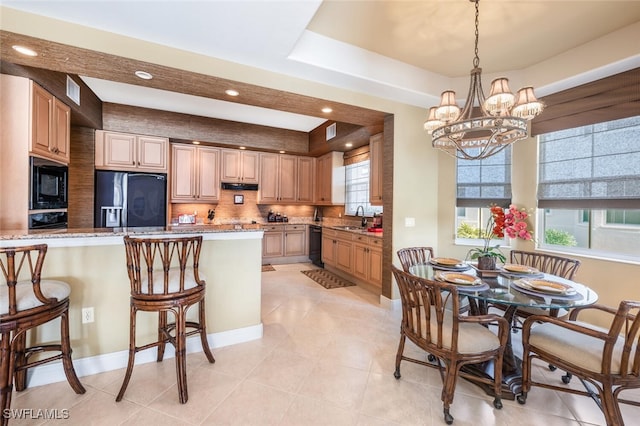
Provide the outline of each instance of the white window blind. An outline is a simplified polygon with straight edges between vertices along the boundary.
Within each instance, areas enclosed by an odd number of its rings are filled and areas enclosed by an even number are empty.
[[[589,125],[540,135],[540,150],[538,200],[538,207],[574,209],[579,208],[640,209],[640,116],[607,122]]]
[[[502,151],[488,158],[480,160],[457,160],[457,207],[486,207],[492,203],[507,207],[511,201],[511,146]]]

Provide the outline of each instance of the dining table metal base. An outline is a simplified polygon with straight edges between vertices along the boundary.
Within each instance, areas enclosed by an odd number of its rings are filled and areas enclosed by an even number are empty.
[[[512,326],[510,330],[504,352],[502,368],[502,393],[501,398],[509,400],[513,400],[522,392],[522,360],[514,354],[512,343]],[[466,365],[462,368],[463,372],[472,376],[482,377],[493,380],[494,376],[494,362],[490,361],[483,363]],[[470,304],[471,315],[475,315],[486,314],[488,310],[487,304],[483,302],[477,303],[478,301],[471,299]],[[503,316],[511,326],[514,320],[517,306],[513,305],[508,307]],[[483,388],[488,395],[495,396],[492,385],[479,382],[472,382]]]

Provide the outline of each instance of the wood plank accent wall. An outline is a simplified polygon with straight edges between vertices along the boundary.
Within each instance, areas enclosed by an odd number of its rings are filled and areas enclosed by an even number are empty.
[[[72,126],[70,134],[70,152],[68,192],[68,228],[93,228],[94,192],[94,144],[95,132],[93,128]]]
[[[85,76],[199,96],[319,117],[331,118],[336,121],[366,126],[381,124],[386,113],[355,106],[292,93],[179,69],[90,50],[6,31],[0,29],[0,57],[9,62],[78,75]],[[41,53],[36,57],[25,58],[10,47],[15,44],[27,45]],[[134,76],[134,71],[143,69],[155,77],[151,80],[143,81]],[[227,96],[224,91],[230,88],[238,90],[242,95],[234,98]],[[325,106],[331,107],[333,112],[328,116],[320,111]],[[173,58],[175,63],[179,65],[181,58]]]
[[[383,143],[383,164],[382,168],[383,178],[382,186],[383,196],[383,217],[388,219],[383,221],[383,246],[382,250],[383,258],[383,266],[382,295],[390,299],[392,298],[392,278],[391,265],[396,254],[392,251],[393,227],[393,191],[394,185],[393,174],[394,152],[394,115],[387,115],[384,120]]]
[[[231,147],[245,146],[249,149],[266,150],[284,150],[288,153],[304,155],[308,153],[308,134],[303,132],[224,120],[156,110],[109,103],[103,103],[103,122],[104,130],[116,131],[137,134],[167,137],[171,139],[190,142],[194,140],[211,143],[215,145]]]

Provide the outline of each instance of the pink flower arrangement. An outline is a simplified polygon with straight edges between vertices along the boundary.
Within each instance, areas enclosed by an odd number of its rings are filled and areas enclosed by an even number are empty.
[[[504,215],[504,233],[510,238],[519,238],[528,241],[533,239],[532,235],[527,229],[527,224],[525,221],[529,216],[525,209],[517,209],[516,205],[511,204]]]
[[[506,259],[500,248],[499,244],[491,247],[491,240],[498,238],[502,238],[506,235],[510,238],[520,238],[527,241],[533,239],[532,235],[527,229],[527,225],[526,220],[529,216],[525,209],[518,209],[515,205],[511,204],[507,210],[497,205],[493,204],[489,207],[491,213],[482,236],[484,243],[482,248],[475,248],[470,250],[468,255],[472,259],[477,259],[481,257],[494,257],[505,263]]]

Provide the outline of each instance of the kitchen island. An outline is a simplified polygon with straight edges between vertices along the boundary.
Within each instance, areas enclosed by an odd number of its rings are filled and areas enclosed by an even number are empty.
[[[206,295],[207,325],[211,349],[262,338],[261,311],[261,261],[263,232],[259,226],[236,225],[180,226],[169,227],[135,228],[66,229],[41,231],[0,231],[0,247],[7,247],[45,243],[49,246],[43,269],[43,278],[63,280],[71,285],[70,314],[70,333],[75,369],[80,376],[126,367],[129,336],[129,298],[130,290],[123,239],[124,235],[155,236],[178,236],[203,235],[203,243],[199,264],[201,276],[207,283]],[[30,381],[30,386],[66,380],[61,365],[49,365],[36,368]],[[157,314],[139,312],[137,325],[139,342],[153,341],[157,333]],[[38,328],[37,336],[30,336],[35,341],[43,342],[59,338],[59,324],[54,322]],[[138,363],[155,361],[155,350],[140,352],[136,359]],[[82,308],[94,308],[94,322],[82,323]],[[202,351],[198,338],[188,341],[187,351]],[[173,347],[168,345],[166,356],[173,356]],[[194,308],[188,317],[197,313]]]

